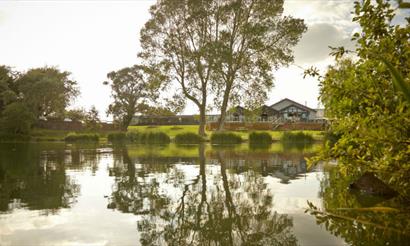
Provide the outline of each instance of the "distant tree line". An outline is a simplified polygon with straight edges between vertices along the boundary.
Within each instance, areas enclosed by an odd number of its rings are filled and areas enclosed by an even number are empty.
[[[86,122],[92,128],[98,120],[98,112],[94,107],[88,112],[83,109],[66,110],[70,103],[80,94],[76,81],[70,79],[70,73],[66,71],[61,71],[55,67],[48,67],[34,68],[24,72],[13,71],[10,67],[2,65],[0,68],[0,130],[2,133],[28,135],[32,127],[37,121],[44,119],[57,119],[62,120],[65,118],[70,118],[74,120]]]

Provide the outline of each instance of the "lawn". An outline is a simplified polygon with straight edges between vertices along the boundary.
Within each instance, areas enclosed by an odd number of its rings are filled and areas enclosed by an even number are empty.
[[[131,132],[135,131],[142,132],[163,132],[167,134],[172,140],[177,134],[189,132],[193,133],[197,133],[199,125],[184,125],[174,126],[170,126],[132,126],[128,127],[128,131]],[[64,141],[65,136],[67,136],[71,131],[58,130],[40,129],[34,129],[30,135],[32,141]],[[319,131],[308,131],[306,130],[301,132],[307,133],[312,135],[315,140],[323,140],[323,132]],[[284,131],[264,131],[269,133],[272,137],[274,141],[279,141]],[[239,135],[246,141],[248,140],[248,136],[251,131],[233,131],[234,133]],[[96,132],[100,137],[100,142],[107,142],[107,135],[112,132]],[[205,131],[209,138],[213,131]],[[74,131],[77,133],[89,133],[91,132],[85,131]],[[297,131],[291,131],[294,132],[299,132]]]
[[[155,131],[161,131],[169,135],[173,139],[177,134],[182,133],[188,132],[197,133],[199,125],[179,125],[177,126],[129,126],[127,131],[136,131],[140,132]],[[315,140],[323,140],[323,131],[315,131],[303,130],[302,132],[312,135]],[[268,133],[272,136],[273,140],[280,140],[280,139],[284,131],[263,131]],[[248,140],[248,136],[251,131],[232,131],[236,134],[240,135],[244,140]],[[206,134],[209,136],[213,131],[206,131]],[[255,131],[258,132],[264,132],[262,131]],[[291,131],[294,132],[300,132],[298,131]]]

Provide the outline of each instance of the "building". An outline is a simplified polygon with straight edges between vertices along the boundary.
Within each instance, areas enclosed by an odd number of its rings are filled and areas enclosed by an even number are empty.
[[[303,105],[287,98],[284,99],[270,106],[272,108],[280,112],[280,116],[282,120],[287,121],[298,122],[303,121],[301,122],[311,121],[315,120],[317,111],[316,110]]]
[[[241,106],[237,106],[233,107],[227,111],[225,122],[240,123],[251,122],[272,123],[276,125],[280,123],[293,122],[322,122],[324,118],[323,113],[323,109],[313,109],[292,100],[286,98],[270,106],[265,105],[253,111],[251,111]],[[134,116],[131,125],[188,125],[199,124],[199,115],[177,115],[175,116]],[[215,124],[219,119],[221,115],[215,114],[211,115],[207,115],[206,118],[207,123]]]

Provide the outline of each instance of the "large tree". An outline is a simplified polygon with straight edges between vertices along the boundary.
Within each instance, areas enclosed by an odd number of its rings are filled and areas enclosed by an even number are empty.
[[[290,48],[295,45],[306,28],[302,20],[282,16],[283,8],[283,1],[252,0],[207,0],[199,1],[185,0],[181,1],[173,0],[158,0],[156,4],[150,8],[152,17],[141,31],[141,43],[144,50],[140,56],[156,64],[163,64],[164,70],[170,75],[170,79],[178,82],[185,97],[190,100],[199,108],[200,120],[199,134],[204,135],[205,115],[211,91],[214,97],[214,101],[221,111],[219,127],[222,130],[229,101],[240,98],[252,105],[261,104],[267,97],[267,93],[273,85],[273,70],[281,65],[285,65],[293,61]]]
[[[145,25],[141,32],[141,45],[144,51],[139,55],[149,64],[160,65],[162,72],[168,75],[169,81],[175,81],[179,85],[179,89],[186,98],[195,104],[199,111],[200,115],[200,124],[198,132],[201,136],[205,135],[205,126],[206,120],[205,116],[208,104],[211,76],[213,68],[212,45],[218,38],[218,30],[222,1],[206,0],[201,1],[183,0],[158,0],[156,4],[150,8],[151,18]]]
[[[65,71],[63,72],[55,67],[43,67],[29,70],[19,78],[18,78],[16,82],[19,92],[22,94],[24,103],[28,106],[37,119],[41,117],[63,117],[66,108],[79,93],[77,86],[77,82],[69,78],[70,73]]]
[[[267,94],[273,86],[273,72],[281,66],[287,65],[294,61],[291,48],[296,45],[306,28],[303,20],[293,18],[289,16],[283,16],[283,0],[229,0],[222,3],[218,39],[214,46],[212,59],[215,59],[215,76],[213,85],[216,95],[216,103],[220,109],[220,116],[218,130],[223,130],[226,114],[230,101],[244,103],[249,107],[257,108],[267,99]]]
[[[103,83],[111,86],[111,95],[114,100],[109,106],[107,112],[108,115],[113,115],[114,119],[120,126],[122,130],[126,130],[130,123],[134,115],[138,112],[140,108],[146,105],[149,100],[157,96],[160,83],[157,80],[161,80],[161,76],[156,77],[156,72],[146,67],[138,65],[134,65],[134,66],[121,69],[120,70],[111,72],[107,74],[108,81]]]

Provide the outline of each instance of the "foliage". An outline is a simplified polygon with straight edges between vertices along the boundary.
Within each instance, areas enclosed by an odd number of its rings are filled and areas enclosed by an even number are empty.
[[[65,117],[70,119],[74,122],[80,122],[85,121],[85,120],[87,116],[87,112],[82,108],[77,108],[79,109],[72,109],[65,112]]]
[[[224,1],[219,3],[220,17],[218,39],[213,43],[211,57],[214,61],[215,71],[213,75],[212,88],[215,94],[215,103],[220,109],[221,113],[218,130],[222,130],[229,102],[236,104],[240,101],[245,104],[247,108],[257,108],[266,100],[269,90],[273,87],[274,71],[283,65],[287,65],[293,61],[292,48],[299,40],[306,27],[303,20],[293,18],[289,16],[283,16],[283,1],[247,0],[243,1]]]
[[[242,142],[243,141],[241,137],[241,136],[238,135],[234,133],[226,132],[217,132],[212,134],[210,140],[212,144],[237,144]]]
[[[270,144],[274,141],[272,141],[272,137],[269,133],[265,132],[251,132],[249,135],[249,143],[252,144]]]
[[[308,143],[312,143],[314,140],[313,136],[307,133],[301,132],[294,132],[296,133],[290,132],[284,132],[281,138],[281,141],[284,142],[295,142]]]
[[[199,135],[194,133],[190,133],[189,132],[185,133],[181,133],[176,135],[174,139],[175,143],[180,144],[197,144],[202,142],[205,140]]]
[[[168,81],[177,81],[184,97],[193,102],[197,106],[200,113],[200,125],[198,134],[205,136],[205,114],[210,105],[208,97],[214,96],[214,102],[216,106],[221,107],[221,127],[224,120],[229,100],[236,100],[240,97],[250,104],[261,104],[267,97],[267,93],[273,84],[273,70],[282,65],[286,65],[293,61],[290,48],[295,45],[306,28],[302,20],[283,15],[283,1],[248,0],[244,1],[220,1],[160,0],[150,8],[151,18],[141,31],[141,45],[144,51],[139,55],[149,64],[168,76]]]
[[[337,158],[343,166],[342,171],[351,168],[360,168],[361,172],[370,171],[376,172],[385,180],[404,194],[410,194],[410,185],[408,181],[410,177],[410,151],[408,147],[410,142],[410,105],[405,93],[410,83],[410,48],[409,44],[410,32],[410,18],[404,26],[392,26],[392,20],[395,14],[389,3],[379,0],[374,4],[369,0],[355,3],[355,16],[353,20],[359,23],[362,31],[353,35],[358,45],[356,52],[358,59],[354,60],[339,57],[337,64],[329,68],[325,76],[320,79],[320,98],[326,109],[327,116],[332,118],[331,131],[340,137],[333,146],[328,144],[321,158]]]
[[[145,132],[138,132],[134,131],[132,132],[128,132],[125,139],[122,139],[133,143],[150,144],[167,144],[171,142],[170,138],[166,133],[162,132],[151,131]],[[121,138],[123,136],[117,135]]]
[[[109,106],[107,112],[108,115],[113,115],[114,120],[118,122],[123,130],[126,130],[133,117],[137,112],[141,111],[140,107],[145,105],[148,100],[158,98],[158,90],[160,83],[164,78],[160,76],[155,76],[155,72],[143,66],[135,65],[134,66],[121,69],[120,70],[111,72],[107,74],[108,81],[103,83],[111,86],[111,95],[114,100]]]
[[[360,176],[359,170],[349,169],[349,174],[347,177],[339,170],[340,166],[335,166],[328,169],[320,183],[320,190],[319,194],[323,201],[322,205],[320,210],[308,201],[309,208],[305,211],[315,216],[317,223],[323,225],[331,234],[341,237],[350,245],[404,245],[408,242],[410,235],[410,219],[408,211],[406,211],[408,202],[396,198],[387,200],[385,198],[372,196],[361,192],[353,192],[346,188],[355,180]]]
[[[66,108],[70,103],[79,93],[77,86],[77,82],[69,78],[70,74],[69,72],[61,72],[58,68],[52,67],[43,67],[28,70],[28,71],[16,80],[16,84],[20,93],[22,93],[24,102],[30,109],[37,119],[41,117],[62,117]]]
[[[0,114],[4,109],[4,107],[8,104],[13,102],[17,100],[17,94],[15,89],[15,85],[14,81],[16,76],[14,75],[12,70],[8,67],[4,66],[0,66]]]
[[[73,133],[70,133],[63,139],[67,142],[98,142],[99,140],[99,135],[97,134],[85,134],[87,133],[82,134],[71,132]]]
[[[209,57],[212,51],[211,43],[217,39],[219,13],[216,1],[160,0],[150,8],[151,18],[145,25],[141,32],[141,37],[140,41],[143,51],[140,55],[149,65],[164,74],[166,74],[168,79],[163,81],[165,85],[169,85],[169,82],[176,81],[184,97],[193,102],[200,112],[200,126],[197,131],[201,136],[205,136],[205,115],[208,104],[208,94],[210,79],[213,68],[213,60]]]
[[[95,106],[92,106],[89,111],[86,112],[84,120],[85,126],[88,130],[93,131],[97,131],[99,130],[101,126],[100,123],[99,115],[98,111]]]
[[[26,135],[30,133],[31,126],[34,121],[34,116],[24,104],[20,102],[15,102],[6,106],[1,114],[0,123],[0,130],[9,134],[19,134]]]

